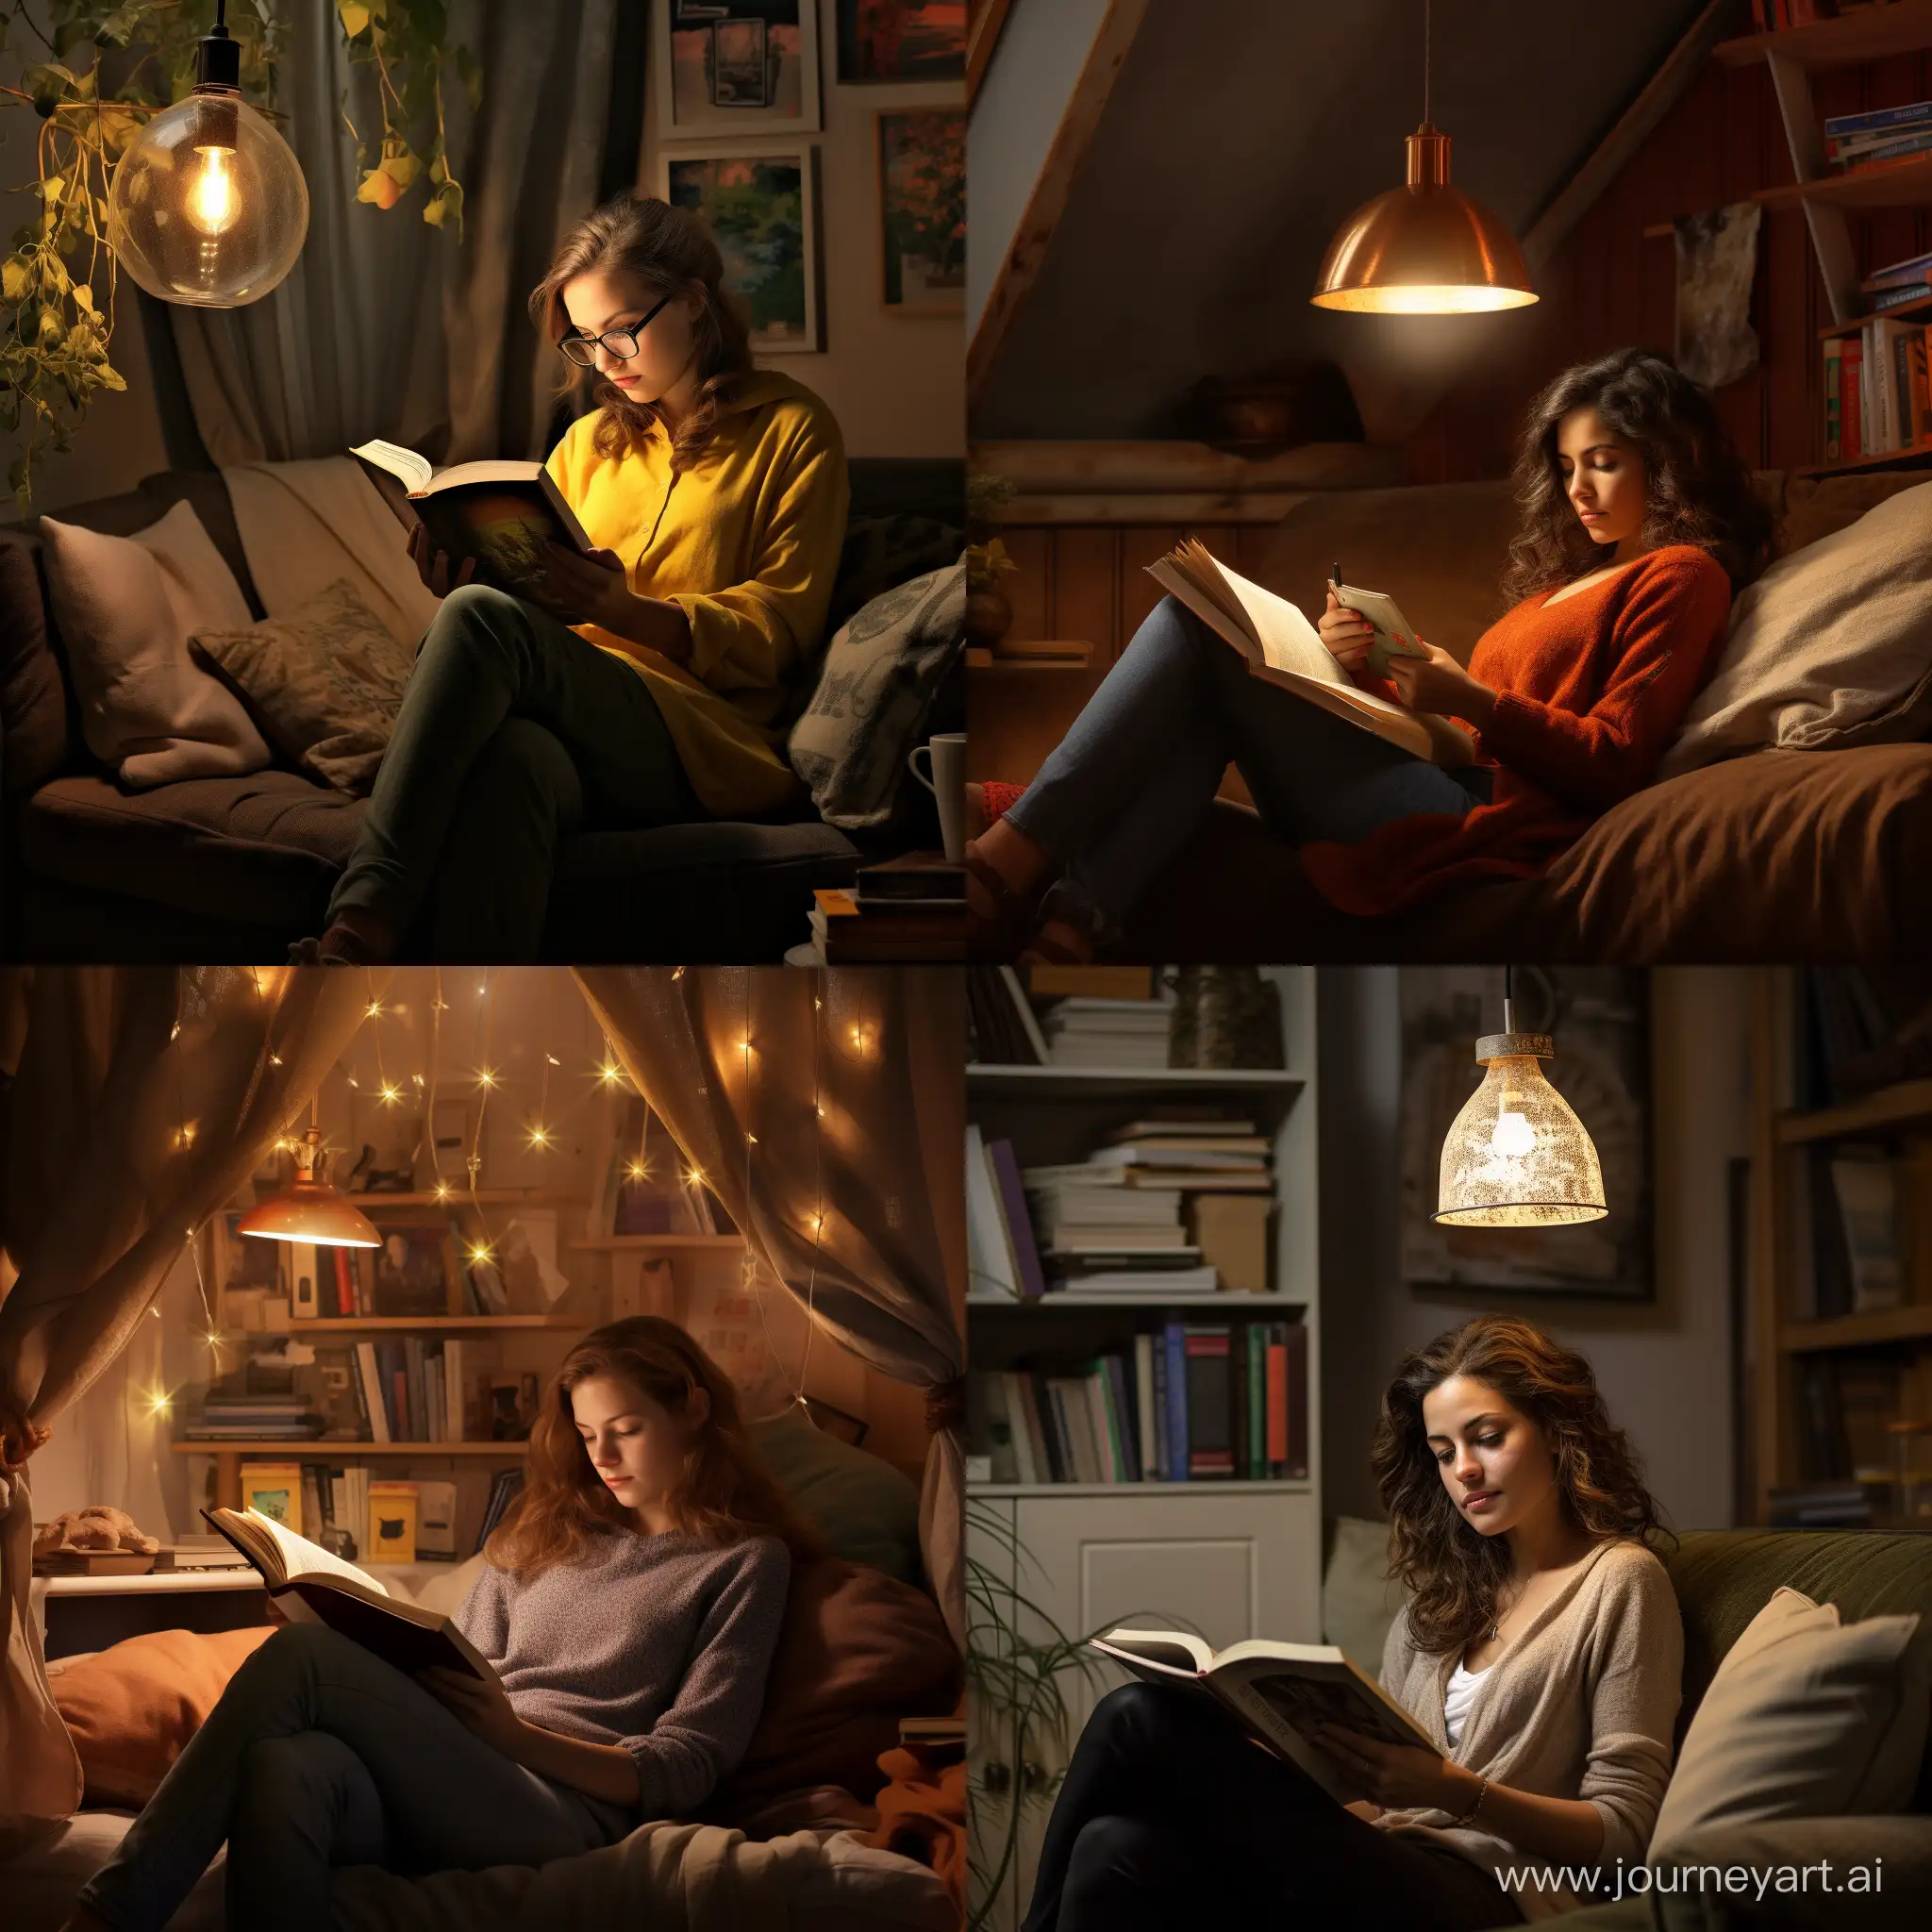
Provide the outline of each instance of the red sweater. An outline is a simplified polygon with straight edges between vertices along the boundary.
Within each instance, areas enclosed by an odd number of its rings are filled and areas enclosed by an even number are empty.
[[[1399,910],[1469,882],[1536,875],[1576,840],[1601,812],[1646,785],[1715,659],[1724,635],[1731,593],[1726,573],[1707,552],[1691,546],[1670,546],[1550,607],[1546,591],[1513,608],[1476,642],[1468,669],[1499,695],[1490,722],[1478,735],[1478,756],[1494,767],[1493,800],[1462,815],[1427,813],[1394,820],[1354,842],[1318,841],[1301,848],[1306,871],[1324,897],[1347,913],[1374,916]]]

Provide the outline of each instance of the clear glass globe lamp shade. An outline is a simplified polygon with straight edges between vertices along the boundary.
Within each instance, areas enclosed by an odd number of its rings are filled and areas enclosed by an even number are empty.
[[[229,88],[204,85],[152,119],[121,157],[110,188],[108,236],[120,266],[146,291],[171,303],[222,308],[248,305],[267,294],[287,276],[303,246],[309,219],[308,194],[299,160],[274,126]]]
[[[1476,1058],[1486,1070],[1483,1080],[1457,1114],[1444,1141],[1440,1168],[1437,1223],[1459,1226],[1541,1227],[1573,1224],[1603,1219],[1607,1213],[1600,1164],[1593,1142],[1575,1112],[1543,1076],[1539,1060],[1553,1053],[1547,1036],[1507,1033],[1478,1041]]]

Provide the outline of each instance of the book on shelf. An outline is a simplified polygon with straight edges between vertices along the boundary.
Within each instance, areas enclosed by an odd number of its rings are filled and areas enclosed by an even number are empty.
[[[1013,967],[973,966],[966,972],[971,1059],[986,1064],[1041,1065],[1049,1063],[1049,1049],[1029,998]]]
[[[1258,1744],[1297,1766],[1340,1805],[1372,1796],[1365,1787],[1317,1740],[1320,1727],[1332,1723],[1391,1744],[1419,1747],[1437,1757],[1437,1749],[1409,1716],[1336,1646],[1295,1644],[1254,1638],[1215,1653],[1201,1638],[1183,1633],[1116,1626],[1089,1644],[1146,1682],[1190,1685],[1226,1707]]]
[[[1447,718],[1409,709],[1356,684],[1323,643],[1319,632],[1295,605],[1251,582],[1220,562],[1197,540],[1188,539],[1147,569],[1152,577],[1245,660],[1250,674],[1297,696],[1416,757],[1446,767],[1474,763],[1474,744],[1469,734]]]
[[[1837,1107],[1899,1082],[1932,1077],[1932,974],[1920,968],[1882,970],[1848,967],[1807,968],[1802,978],[1798,1105],[1807,1111]]]
[[[521,1467],[499,1471],[492,1480],[472,1553],[481,1553],[490,1535],[499,1526],[508,1509],[524,1489],[525,1472]]]
[[[1073,996],[1061,999],[1045,1013],[1041,1024],[1051,1065],[1099,1070],[1158,1071],[1169,1066],[1172,1008],[1160,999],[1134,1000]]]
[[[1141,1297],[1156,1303],[1217,1295],[1221,1286],[1217,1271],[1209,1264],[1152,1268],[1144,1266],[1094,1266],[1059,1274],[1043,1299],[1047,1306],[1124,1297]],[[1124,1260],[1137,1260],[1144,1264],[1146,1257],[1119,1257]]]
[[[1000,1207],[998,1192],[980,1127],[969,1123],[965,1137],[965,1194],[967,1216],[969,1277],[968,1293],[974,1298],[1019,1299],[1019,1275]]]
[[[1001,1214],[1010,1246],[1022,1299],[1036,1299],[1044,1291],[1045,1284],[1033,1227],[1025,1205],[1021,1171],[1010,1140],[1001,1139],[986,1143],[986,1157],[992,1175]]]
[[[217,1508],[201,1512],[212,1529],[228,1540],[262,1576],[272,1598],[291,1622],[324,1623],[409,1674],[434,1666],[461,1671],[490,1682],[495,1671],[448,1617],[393,1598],[379,1580],[260,1511]]]
[[[1865,276],[1859,284],[1861,292],[1874,294],[1891,291],[1903,286],[1922,285],[1932,281],[1932,252],[1920,254],[1885,266]]]

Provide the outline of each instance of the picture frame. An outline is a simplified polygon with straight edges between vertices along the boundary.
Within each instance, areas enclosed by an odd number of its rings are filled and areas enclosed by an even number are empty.
[[[841,85],[945,83],[961,84],[965,81],[969,7],[966,0],[835,0],[836,78]]]
[[[701,215],[713,234],[726,261],[724,287],[751,308],[751,345],[758,355],[821,353],[824,346],[824,268],[821,241],[819,152],[816,144],[758,143],[709,143],[659,153],[658,192],[667,201]]]
[[[771,135],[819,132],[822,126],[818,0],[658,0],[653,7],[653,60],[658,75],[658,141],[680,142],[728,136],[766,141]]]
[[[882,109],[876,114],[874,148],[879,214],[878,246],[881,303],[889,314],[906,316],[963,315],[965,298],[965,155],[966,113],[961,108],[919,108]]]
[[[1437,1203],[1441,1151],[1449,1124],[1483,1076],[1473,1051],[1477,1037],[1501,1030],[1504,973],[1501,967],[1405,967],[1400,970],[1401,1083],[1398,1112],[1401,1274],[1410,1290],[1524,1293],[1557,1298],[1647,1303],[1655,1299],[1650,1048],[1647,975],[1632,968],[1566,967],[1516,969],[1514,1020],[1517,1030],[1553,1035],[1557,1051],[1541,1071],[1581,1119],[1599,1154],[1608,1214],[1595,1223],[1539,1229],[1445,1227],[1431,1220]]]

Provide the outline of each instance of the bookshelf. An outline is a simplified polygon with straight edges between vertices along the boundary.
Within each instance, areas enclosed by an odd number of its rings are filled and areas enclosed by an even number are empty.
[[[1227,1114],[1252,1120],[1271,1144],[1274,1208],[1269,1291],[1154,1298],[1141,1294],[1028,1302],[968,1296],[968,1358],[975,1371],[1010,1366],[1034,1354],[1093,1356],[1130,1345],[1133,1335],[1174,1317],[1198,1323],[1297,1320],[1307,1329],[1307,1477],[1109,1483],[969,1481],[968,1549],[997,1598],[1010,1592],[1011,1622],[1023,1636],[1044,1634],[1029,1604],[1069,1635],[1084,1635],[1131,1618],[1199,1629],[1217,1647],[1255,1635],[1319,1642],[1322,1543],[1319,1376],[1320,1321],[1314,969],[1266,968],[1282,1002],[1287,1070],[1100,1069],[974,1063],[967,1068],[968,1116],[988,1139],[1010,1139],[1022,1167],[1080,1160],[1107,1133],[1162,1102],[1224,1103]],[[1035,1741],[1042,1761],[1009,1766],[990,1735],[977,1739],[973,1757],[974,1830],[983,1847],[1003,1844],[1017,1791],[1033,1790],[1063,1763],[1095,1701],[1124,1677],[1106,1668],[1059,1679],[1070,1706],[1067,1737]],[[1017,1857],[985,1923],[990,1931],[1016,1932],[1030,1891],[1046,1807],[1028,1803],[1022,1810]]]
[[[1821,1431],[1831,1425],[1848,1447],[1854,1470],[1878,1474],[1896,1457],[1904,1424],[1922,1427],[1932,1420],[1932,1161],[1911,1152],[1932,1142],[1932,1079],[1906,1079],[1826,1107],[1800,1107],[1807,1052],[1804,975],[1790,969],[1762,968],[1755,975],[1753,1020],[1753,1141],[1748,1239],[1752,1483],[1757,1523],[1770,1522],[1773,1490],[1833,1479],[1821,1466]],[[1893,1164],[1893,1225],[1902,1279],[1898,1304],[1821,1314],[1817,1308],[1820,1246],[1813,1162],[1842,1148],[1888,1154]],[[1896,1487],[1877,1492],[1873,1527],[1932,1532],[1932,1515],[1903,1515]]]
[[[1823,123],[1815,103],[1812,80],[1822,71],[1932,51],[1932,0],[1891,0],[1889,5],[1865,8],[1782,31],[1755,33],[1719,43],[1714,58],[1730,66],[1763,62],[1769,70],[1792,165],[1792,182],[1757,191],[1754,198],[1769,209],[1802,209],[1830,311],[1831,321],[1819,332],[1824,340],[1857,334],[1865,322],[1852,218],[1879,210],[1932,208],[1932,154],[1912,155],[1840,169],[1828,162]],[[1932,442],[1924,441],[1896,450],[1820,464],[1808,474],[1819,475],[1923,467],[1932,463]],[[1899,322],[1924,319],[1932,306],[1919,303],[1887,312]]]

